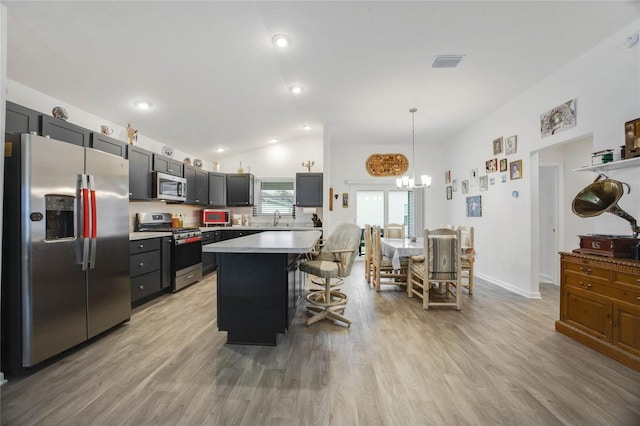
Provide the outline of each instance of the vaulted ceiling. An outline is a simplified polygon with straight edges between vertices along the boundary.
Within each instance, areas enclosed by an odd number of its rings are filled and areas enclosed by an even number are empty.
[[[545,78],[640,16],[640,1],[548,1],[447,1],[259,2],[167,1],[150,2],[132,1],[29,2],[3,1],[8,10],[8,78],[126,127],[130,122],[144,135],[209,161],[264,146],[269,140],[291,141],[312,135],[321,139],[325,126],[330,126],[332,140],[338,143],[405,144],[411,139],[410,107],[415,107],[416,144],[440,143]],[[464,55],[457,68],[431,68],[437,55]],[[293,42],[287,49],[277,49],[271,41],[275,34],[287,34]],[[152,102],[150,111],[134,111],[133,102],[142,99]],[[289,89],[294,83],[303,86],[302,94],[294,95]],[[220,146],[228,149],[223,155],[214,151]],[[306,131],[300,127],[305,123],[312,127]]]

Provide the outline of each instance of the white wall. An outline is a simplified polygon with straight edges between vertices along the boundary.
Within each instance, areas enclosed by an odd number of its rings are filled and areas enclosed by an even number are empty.
[[[594,150],[618,147],[624,143],[623,123],[640,116],[640,46],[630,49],[623,49],[625,37],[640,29],[640,19],[631,24],[569,64],[447,142],[447,155],[454,178],[467,175],[470,169],[476,167],[483,171],[484,161],[493,157],[491,141],[500,136],[518,135],[518,152],[506,158],[510,161],[523,159],[523,178],[490,186],[488,191],[480,193],[477,188],[472,188],[470,194],[482,195],[482,218],[466,218],[463,197],[456,193],[448,213],[451,223],[474,225],[477,256],[476,273],[480,278],[529,297],[538,297],[537,188],[538,155],[533,155],[539,150],[587,135],[592,134]],[[577,98],[577,127],[543,139],[540,135],[539,114],[573,98]],[[640,168],[616,172],[617,178],[627,181],[636,191],[625,197],[624,204],[630,206],[629,213],[639,217]],[[602,215],[595,220],[595,232],[629,234],[628,223],[617,218]],[[520,193],[518,199],[510,196],[515,189]]]
[[[365,165],[366,160],[371,154],[394,153],[403,153],[410,161],[409,171],[411,175],[413,166],[411,140],[383,145],[360,144],[354,140],[352,145],[332,137],[325,162],[325,186],[334,188],[334,194],[340,194],[339,200],[334,200],[334,211],[329,212],[326,203],[324,209],[325,225],[325,231],[330,231],[338,224],[344,222],[355,223],[355,194],[354,189],[370,185],[376,188],[395,188],[395,178],[387,177],[374,177],[368,174]],[[425,223],[426,227],[438,226],[447,221],[446,210],[446,196],[444,182],[443,146],[423,145],[416,134],[415,161],[415,176],[427,174],[432,176],[433,182],[430,188],[424,189]],[[341,195],[345,192],[349,194],[349,208],[343,208]]]
[[[300,173],[309,171],[302,164],[310,160],[315,163],[311,170],[313,172],[323,172],[323,142],[321,138],[313,137],[307,137],[290,141],[268,144],[263,148],[227,157],[221,159],[220,171],[226,173],[236,173],[241,161],[244,172],[249,172],[258,177],[294,177],[296,173]]]

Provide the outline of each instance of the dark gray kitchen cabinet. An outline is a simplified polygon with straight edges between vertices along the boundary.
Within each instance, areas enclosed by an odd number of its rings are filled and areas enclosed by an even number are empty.
[[[227,206],[252,206],[254,203],[254,177],[252,174],[244,173],[240,173],[236,174],[226,174],[227,198]]]
[[[173,243],[172,237],[161,237],[161,246],[160,250],[161,258],[161,288],[164,290],[169,288],[172,286],[172,282],[174,278],[171,272],[172,271],[171,264],[172,260],[171,256],[171,252]]]
[[[217,267],[217,253],[203,252],[202,255],[202,261],[203,275],[214,271]],[[214,231],[202,231],[202,245],[204,246],[211,243],[217,242],[221,240],[221,232],[218,230]]]
[[[127,144],[123,142],[100,133],[95,132],[91,132],[90,146],[91,148],[119,156],[123,158],[127,158]]]
[[[298,207],[321,207],[323,204],[323,173],[296,173],[296,188],[295,192],[296,194],[295,205]]]
[[[7,101],[6,104],[5,131],[7,133],[13,134],[34,132],[39,133],[40,127],[39,119],[42,114],[37,111],[21,106],[11,102]]]
[[[127,157],[129,160],[129,198],[133,200],[152,200],[152,174],[153,154],[152,152],[133,145],[127,145]]]
[[[183,177],[184,172],[183,169],[184,164],[177,160],[158,154],[153,154],[153,171],[160,172],[172,175],[179,177]],[[189,190],[188,186],[186,190]]]
[[[209,179],[208,172],[200,168],[188,165],[184,165],[184,177],[187,181],[187,193],[186,202],[187,204],[208,205],[209,186]]]
[[[151,295],[161,290],[161,238],[148,239],[132,241],[129,242],[130,275],[131,279],[131,293],[132,305]]]
[[[50,138],[74,144],[79,146],[86,147],[90,147],[90,136],[91,132],[87,129],[67,122],[61,119],[42,114],[41,119],[41,134],[44,136],[49,136]]]
[[[226,199],[226,174],[222,173],[214,172],[209,172],[208,175],[209,182],[208,187],[209,194],[208,195],[208,205],[211,207],[226,207],[227,204]]]

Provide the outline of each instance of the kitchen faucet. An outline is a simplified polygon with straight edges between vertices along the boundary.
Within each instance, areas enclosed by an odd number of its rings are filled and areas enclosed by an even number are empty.
[[[276,209],[274,212],[274,219],[273,224],[274,228],[276,225],[277,227],[278,221],[281,217],[279,210]]]

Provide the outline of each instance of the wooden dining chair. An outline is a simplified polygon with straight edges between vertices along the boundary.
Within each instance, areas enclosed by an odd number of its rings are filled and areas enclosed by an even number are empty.
[[[383,256],[382,247],[380,227],[378,226],[374,226],[372,231],[373,251],[372,255],[373,269],[373,278],[375,290],[379,293],[381,285],[389,285],[402,286],[406,285],[406,266],[409,262],[405,262],[404,269],[401,261],[401,270],[393,270],[392,260]]]
[[[405,238],[405,228],[403,224],[393,223],[389,223],[384,226],[384,230],[383,235],[386,238],[395,238],[400,239]]]
[[[372,234],[372,228],[370,224],[365,224],[364,233],[364,239],[365,261],[365,278],[367,283],[371,283],[372,279],[373,264],[372,260],[373,260]]]
[[[474,263],[475,259],[474,238],[474,226],[460,226],[461,236],[461,263],[463,286],[467,288],[469,295],[473,295],[474,285]]]
[[[456,230],[441,228],[431,231],[425,229],[423,233],[424,237],[424,255],[411,257],[409,262],[407,282],[407,290],[409,297],[417,296],[422,298],[424,310],[433,307],[456,307],[457,311],[462,309],[462,278],[460,254],[460,229]],[[444,293],[430,291],[435,286],[444,289]]]

